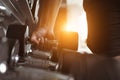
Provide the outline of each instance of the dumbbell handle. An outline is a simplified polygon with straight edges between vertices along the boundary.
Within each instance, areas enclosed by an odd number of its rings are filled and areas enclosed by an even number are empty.
[[[46,51],[33,50],[31,54],[29,55],[36,58],[43,59],[47,60],[51,58],[51,53]]]
[[[33,57],[30,57],[26,58],[26,60],[25,65],[39,68],[48,69],[52,68],[53,70],[53,68],[56,69],[57,69],[57,63],[52,62],[52,61],[40,59],[32,58]]]
[[[47,51],[49,51],[53,48],[51,47],[56,47],[58,44],[57,40],[45,40],[43,44],[39,44],[39,48],[38,46],[39,50]]]

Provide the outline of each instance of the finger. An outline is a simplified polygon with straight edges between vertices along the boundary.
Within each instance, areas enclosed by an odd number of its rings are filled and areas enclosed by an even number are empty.
[[[41,40],[37,39],[37,37],[36,36],[32,36],[31,38],[31,42],[38,44],[39,44],[39,41]]]
[[[41,37],[39,43],[39,49],[42,50],[43,50],[44,46],[44,39],[45,38]]]
[[[40,43],[43,44],[44,44],[45,40],[44,42],[44,37],[41,37],[41,39]]]

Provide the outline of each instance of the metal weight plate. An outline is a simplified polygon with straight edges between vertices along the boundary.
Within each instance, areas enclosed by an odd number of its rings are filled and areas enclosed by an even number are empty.
[[[16,40],[12,48],[10,58],[10,64],[9,62],[10,67],[14,69],[16,67],[18,59],[19,59],[18,52],[19,54],[19,42],[20,41]]]
[[[76,32],[70,32],[64,31],[62,32],[61,32],[59,40],[59,47],[61,48],[73,50],[77,51],[78,49],[78,33]]]

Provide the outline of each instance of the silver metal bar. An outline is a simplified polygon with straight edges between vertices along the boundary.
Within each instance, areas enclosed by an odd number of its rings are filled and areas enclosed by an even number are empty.
[[[13,17],[14,15],[16,19],[23,25],[27,24],[29,27],[33,27],[35,23],[34,17],[31,11],[31,9],[29,5],[28,0],[0,0],[4,5],[13,15]]]
[[[26,24],[31,27],[33,26],[35,22],[34,19],[33,15],[31,11],[30,4],[29,6],[28,0],[11,0],[11,1],[13,4],[22,15],[23,13],[23,18],[24,16],[26,20]]]
[[[10,0],[0,0],[7,9],[14,15],[19,22],[23,25],[25,24],[25,18],[23,16],[17,9]]]

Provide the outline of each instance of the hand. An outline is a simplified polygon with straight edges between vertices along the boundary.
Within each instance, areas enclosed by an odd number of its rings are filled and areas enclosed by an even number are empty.
[[[31,39],[31,41],[37,45],[41,44],[45,44],[44,43],[46,39],[50,40],[54,39],[54,34],[53,30],[48,29],[44,27],[40,28],[39,28],[35,30],[32,34]]]

